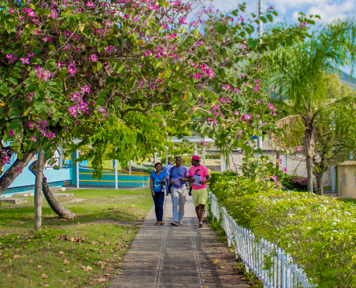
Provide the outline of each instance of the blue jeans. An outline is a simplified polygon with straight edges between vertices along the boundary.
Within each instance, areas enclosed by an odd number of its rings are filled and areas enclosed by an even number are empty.
[[[157,221],[162,221],[163,215],[163,210],[164,196],[164,192],[155,192],[155,196],[154,194],[153,198],[155,206],[155,212]]]

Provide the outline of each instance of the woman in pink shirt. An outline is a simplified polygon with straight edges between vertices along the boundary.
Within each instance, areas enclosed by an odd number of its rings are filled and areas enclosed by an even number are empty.
[[[193,166],[189,169],[188,176],[189,182],[192,183],[192,195],[193,201],[196,211],[197,216],[199,221],[199,228],[203,228],[203,222],[205,211],[205,207],[208,197],[208,193],[206,184],[209,180],[209,174],[207,168],[200,164],[200,159],[198,155],[194,155],[191,162]]]

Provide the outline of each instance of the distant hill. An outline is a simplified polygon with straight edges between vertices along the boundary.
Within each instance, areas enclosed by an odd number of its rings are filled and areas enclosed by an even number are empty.
[[[356,90],[356,79],[352,77],[351,79],[350,76],[350,75],[340,70],[339,70],[337,74],[344,85],[348,85],[354,90]]]

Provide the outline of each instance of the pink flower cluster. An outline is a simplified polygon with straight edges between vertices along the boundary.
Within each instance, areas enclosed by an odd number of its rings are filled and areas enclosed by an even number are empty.
[[[10,164],[10,162],[11,156],[6,153],[7,152],[2,152],[1,165],[2,166],[4,166],[6,164]]]
[[[109,116],[105,108],[103,107],[99,107],[98,109],[98,113],[103,115],[107,117],[109,117]]]
[[[49,78],[53,76],[53,73],[49,72],[48,70],[44,69],[39,66],[36,66],[35,69],[36,71],[37,79],[41,81],[45,81],[48,82]]]
[[[69,114],[74,118],[75,118],[83,114],[89,114],[88,109],[88,103],[85,102],[82,98],[80,94],[76,91],[70,95],[70,99],[75,102],[77,102],[75,104],[68,108]],[[89,93],[91,92],[88,85],[83,87],[82,88],[81,87],[82,91],[90,91]],[[86,92],[81,92],[84,94]]]
[[[14,54],[7,54],[6,57],[8,60],[9,58],[10,64],[13,64],[16,59],[17,61],[17,58],[12,55]]]
[[[40,119],[36,121],[30,120],[27,126],[32,129],[36,128],[37,130],[41,132],[41,136],[48,137],[46,138],[52,139],[55,137],[55,133],[51,132],[48,133],[47,131],[47,127],[46,127],[48,123],[47,121],[40,118]],[[31,136],[30,139],[32,141],[36,142],[37,138],[35,136]]]
[[[274,104],[269,104],[268,106],[271,111],[271,113],[273,116],[277,116],[276,112],[276,108],[272,105]]]

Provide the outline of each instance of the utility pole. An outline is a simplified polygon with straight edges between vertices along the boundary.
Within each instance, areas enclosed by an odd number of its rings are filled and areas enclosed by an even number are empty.
[[[259,24],[259,28],[258,35],[259,33],[260,42],[262,42],[262,30],[263,32],[262,27],[262,20],[261,22],[260,18],[262,15],[262,0],[259,0],[258,7],[258,16]]]
[[[258,33],[260,41],[261,44],[262,42],[262,20],[261,22],[260,18],[262,15],[262,0],[259,0],[258,5],[258,14],[259,26]],[[258,148],[262,149],[262,136],[258,136],[257,143],[258,141],[257,146]],[[259,54],[259,60],[260,58],[260,52]]]

